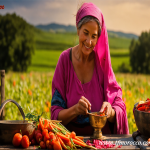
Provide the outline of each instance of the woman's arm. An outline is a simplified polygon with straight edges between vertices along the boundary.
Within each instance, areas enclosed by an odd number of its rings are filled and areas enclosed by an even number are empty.
[[[65,126],[67,124],[72,120],[79,115],[86,115],[88,112],[88,110],[91,110],[91,105],[89,101],[83,96],[81,96],[81,97],[78,102],[78,103],[71,107],[70,108],[61,110],[58,115],[58,120],[62,120],[62,122]]]
[[[108,119],[109,122],[115,123],[116,121],[116,113],[114,109],[112,109],[110,117]]]
[[[58,115],[58,120],[61,120],[63,125],[66,125],[72,120],[76,117],[78,116],[75,110],[76,108],[75,109],[76,105],[75,105],[71,107],[70,108],[61,110]]]

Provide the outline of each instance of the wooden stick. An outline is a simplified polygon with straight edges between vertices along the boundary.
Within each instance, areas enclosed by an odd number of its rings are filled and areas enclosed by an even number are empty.
[[[1,104],[4,102],[5,98],[5,70],[0,70],[0,74],[1,78],[0,77],[1,81],[0,80],[1,83],[0,89],[1,97]],[[4,118],[5,112],[4,108],[1,114],[0,119],[1,120],[5,119]]]

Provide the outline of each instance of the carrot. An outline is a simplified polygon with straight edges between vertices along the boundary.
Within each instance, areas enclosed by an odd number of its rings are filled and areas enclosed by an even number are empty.
[[[42,130],[44,130],[43,119],[44,118],[39,118],[39,125]]]
[[[83,147],[87,146],[85,145],[87,144],[82,141],[83,142],[81,142],[75,139],[73,139],[73,141],[74,143]]]
[[[77,138],[83,141],[84,138],[81,136],[76,136]]]
[[[80,141],[80,142],[84,142],[82,137],[82,140],[78,137],[77,136],[73,139]]]
[[[57,132],[56,135],[61,138],[61,139],[66,141],[67,143],[69,141],[69,137],[65,135],[64,135],[61,133]]]
[[[44,121],[44,129],[47,129],[49,124],[48,120],[46,118]]]
[[[53,123],[52,124],[53,127],[58,129],[59,130],[63,130],[64,131],[68,134],[71,134],[69,132],[62,128]]]
[[[66,146],[60,137],[58,137],[58,139],[62,147],[62,148],[67,150],[67,147]]]

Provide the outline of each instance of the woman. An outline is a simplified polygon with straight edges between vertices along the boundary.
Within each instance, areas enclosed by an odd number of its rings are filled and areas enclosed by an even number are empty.
[[[107,122],[105,126],[102,130],[103,134],[109,134],[113,133],[118,134],[129,134],[128,125],[126,111],[126,107],[122,99],[122,91],[116,81],[115,76],[112,69],[111,64],[108,41],[108,37],[103,15],[100,9],[92,3],[84,3],[78,11],[76,17],[76,23],[77,31],[79,38],[79,44],[62,52],[58,61],[54,75],[52,83],[52,91],[51,114],[51,119],[57,120],[62,120],[62,123],[71,131],[75,131],[77,135],[93,135],[93,130],[89,123],[88,111],[96,112],[100,111],[101,113],[106,107],[106,112],[108,116]]]

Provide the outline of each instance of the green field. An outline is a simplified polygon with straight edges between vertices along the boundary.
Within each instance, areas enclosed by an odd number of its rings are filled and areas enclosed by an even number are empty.
[[[41,72],[45,72],[54,71],[59,57],[62,51],[50,50],[52,51],[44,50],[37,50],[36,49],[35,54],[32,59],[32,63],[30,66],[29,65],[28,72],[32,71],[39,72],[37,71]]]
[[[33,55],[32,62],[28,69],[28,72],[32,71],[41,72],[45,72],[54,71],[59,57],[62,51],[69,48],[75,46],[77,43],[78,45],[78,37],[76,33],[54,33],[43,31],[37,29],[36,28],[34,33],[35,35],[35,54]],[[128,48],[130,44],[131,39],[115,37],[109,37],[109,43],[111,58],[112,65],[114,72],[118,72],[118,66],[122,64],[124,62],[127,64],[129,64],[129,50]]]
[[[28,71],[28,72],[33,71],[45,72],[54,71],[57,64],[58,59],[62,51],[51,50],[47,51],[49,50],[37,50],[36,49],[35,54],[33,57],[31,66],[29,66]],[[114,72],[118,72],[118,66],[122,64],[124,62],[128,64],[129,64],[129,51],[124,49],[120,49],[116,50],[112,49],[113,50],[110,50],[111,55],[111,59],[112,65]]]

